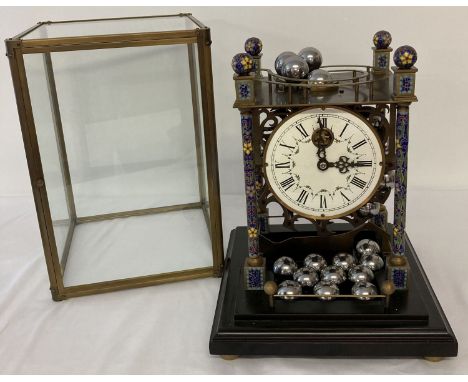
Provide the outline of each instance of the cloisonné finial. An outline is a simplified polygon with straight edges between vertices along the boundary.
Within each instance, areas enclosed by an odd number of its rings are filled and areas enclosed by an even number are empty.
[[[241,76],[246,75],[247,75],[254,70],[254,64],[253,59],[251,55],[247,53],[237,53],[232,59],[231,65],[234,72]]]
[[[261,52],[263,47],[263,43],[262,42],[259,38],[255,37],[250,37],[245,41],[245,45],[244,45],[246,53],[250,54],[252,56],[258,56]]]
[[[404,45],[395,50],[393,58],[394,62],[398,68],[403,69],[409,69],[414,66],[417,60],[417,54],[416,50],[412,47],[408,45]]]
[[[377,49],[387,49],[390,45],[392,41],[392,37],[390,33],[388,31],[382,30],[377,32],[376,32],[373,37],[373,41],[374,45]]]

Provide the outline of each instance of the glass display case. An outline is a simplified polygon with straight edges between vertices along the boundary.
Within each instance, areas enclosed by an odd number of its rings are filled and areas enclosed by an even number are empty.
[[[175,15],[92,20],[41,22],[6,42],[26,153],[53,298],[58,301],[69,297],[215,275],[222,273],[223,251],[210,45],[210,30],[188,13]]]

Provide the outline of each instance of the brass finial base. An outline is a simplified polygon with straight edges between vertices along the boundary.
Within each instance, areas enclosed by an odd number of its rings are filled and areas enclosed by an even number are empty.
[[[247,262],[249,266],[254,267],[259,267],[263,265],[263,257],[261,256],[251,256],[253,257],[249,257]]]
[[[407,261],[405,256],[398,255],[394,255],[390,257],[389,261],[391,266],[397,266],[401,267],[406,265]]]

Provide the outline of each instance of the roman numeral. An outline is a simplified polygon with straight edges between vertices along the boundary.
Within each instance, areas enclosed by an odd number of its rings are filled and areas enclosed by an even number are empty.
[[[280,146],[288,148],[292,150],[296,147],[291,146],[281,143]]]
[[[342,137],[343,134],[347,128],[349,124],[347,122],[346,124],[342,130],[339,136]]]
[[[318,117],[318,123],[321,129],[322,128],[327,128],[327,118],[322,118]]]
[[[372,161],[368,161],[358,160],[357,162],[358,166],[369,167],[367,166],[372,166]]]
[[[301,134],[304,138],[307,138],[308,137],[308,133],[307,132],[301,124],[300,124],[296,126],[296,128]]]
[[[282,163],[277,163],[275,164],[275,168],[290,168],[290,162],[286,162]]]
[[[344,199],[346,199],[349,203],[350,200],[341,190],[340,193],[343,198]]]
[[[358,187],[362,189],[365,187],[366,183],[366,182],[359,178],[355,176],[354,176],[352,180],[351,179],[351,183]]]
[[[355,150],[363,145],[367,143],[367,141],[363,139],[364,140],[362,140],[351,147]]]
[[[303,190],[301,190],[301,192],[298,198],[297,199],[298,202],[301,203],[305,204],[309,195],[309,193],[307,191]]]
[[[286,191],[294,185],[294,181],[293,177],[290,177],[285,180],[281,182],[280,183],[280,184],[284,189]]]
[[[325,196],[324,195],[320,195],[320,208],[327,208],[327,201]]]

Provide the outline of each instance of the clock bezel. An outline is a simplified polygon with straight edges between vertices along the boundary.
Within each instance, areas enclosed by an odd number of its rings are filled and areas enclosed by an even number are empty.
[[[329,105],[327,106],[316,106],[304,108],[290,114],[278,124],[271,133],[265,146],[263,151],[262,166],[263,177],[268,188],[274,196],[276,201],[282,206],[288,210],[304,218],[311,219],[317,221],[323,221],[337,219],[353,214],[372,199],[378,190],[382,181],[385,170],[385,152],[383,144],[378,134],[374,130],[373,126],[360,114],[343,107]],[[366,124],[370,132],[376,139],[381,152],[382,160],[379,164],[381,168],[380,174],[377,182],[367,198],[356,207],[348,211],[344,214],[339,214],[330,216],[306,214],[285,204],[282,199],[274,190],[269,181],[266,171],[268,164],[266,156],[271,139],[284,124],[293,117],[298,114],[317,109],[323,112],[327,109],[336,109],[353,115]]]

